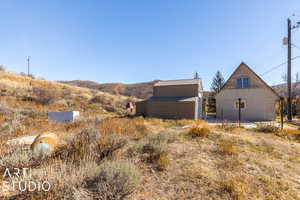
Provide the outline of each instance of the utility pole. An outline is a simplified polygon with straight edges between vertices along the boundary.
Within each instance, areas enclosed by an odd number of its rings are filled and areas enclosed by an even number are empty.
[[[287,84],[288,96],[287,100],[288,106],[288,114],[287,118],[289,122],[290,121],[292,120],[292,110],[291,93],[291,31],[292,27],[291,25],[291,21],[292,20],[288,19],[288,36],[287,40],[288,50],[288,55],[287,72]]]
[[[288,46],[287,63],[287,89],[288,93],[287,104],[287,117],[288,121],[291,121],[292,119],[292,106],[291,83],[292,85],[291,78],[291,53],[292,55],[291,49],[292,45],[291,38],[291,30],[294,29],[299,28],[300,26],[300,22],[297,22],[296,25],[292,25],[292,23],[290,19],[288,17],[287,22],[288,33],[287,38],[285,36],[283,43],[283,44]]]
[[[283,116],[284,118],[283,110],[284,102],[284,98],[281,97],[280,100],[280,120],[281,130],[283,130]]]
[[[241,98],[238,98],[238,125],[240,128],[241,118]]]
[[[199,76],[197,70],[194,75],[194,79],[199,79]]]
[[[27,59],[27,69],[28,67],[27,71],[28,71],[27,75],[30,76],[30,56],[28,56]]]

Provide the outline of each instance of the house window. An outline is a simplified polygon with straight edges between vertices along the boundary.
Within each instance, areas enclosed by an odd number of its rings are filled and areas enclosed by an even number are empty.
[[[241,110],[246,109],[246,101],[245,100],[241,100],[241,104],[240,107],[241,105]],[[234,106],[235,104],[235,109],[239,109],[239,102],[240,101],[236,100]]]
[[[240,77],[236,79],[236,88],[249,88],[250,86],[250,78],[246,77]]]

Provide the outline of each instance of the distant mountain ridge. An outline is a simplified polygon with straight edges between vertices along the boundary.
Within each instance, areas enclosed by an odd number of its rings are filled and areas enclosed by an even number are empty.
[[[103,83],[103,84],[92,81],[72,80],[74,81],[61,81],[59,82],[77,86],[82,87],[93,89],[112,94],[117,95],[131,96],[136,97],[141,99],[145,99],[151,97],[153,92],[153,85],[159,80],[156,80],[148,82],[137,83],[133,84],[115,83]],[[277,85],[271,86],[279,95],[283,97],[287,97],[287,85],[288,84],[284,83],[283,84],[279,84]],[[293,83],[292,86],[293,94],[298,95],[300,95],[300,82],[296,82],[298,83]]]
[[[280,84],[272,86],[272,87],[279,95],[283,97],[287,97],[288,96],[287,91],[287,83],[282,83],[284,84]],[[300,82],[296,82],[292,83],[292,94],[298,96],[300,95]]]
[[[151,97],[153,92],[153,85],[159,80],[156,80],[148,82],[137,83],[133,84],[115,83],[103,83],[103,84],[91,81],[74,80],[72,81],[59,81],[62,83],[69,84],[81,87],[84,87],[101,91],[116,95],[120,95],[137,97],[141,99],[145,99]]]

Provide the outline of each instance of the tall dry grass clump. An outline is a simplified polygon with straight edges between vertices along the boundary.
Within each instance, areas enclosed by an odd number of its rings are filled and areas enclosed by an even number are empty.
[[[131,118],[133,119],[125,118],[115,118],[111,119],[107,119],[102,121],[99,128],[100,128],[101,133],[105,135],[111,134],[113,133],[122,136],[129,136],[135,139],[140,139],[146,136],[148,132],[148,128],[143,118]]]
[[[222,193],[222,196],[226,199],[242,200],[246,199],[246,195],[248,191],[248,189],[247,184],[246,184],[238,177],[227,175],[222,175],[221,179],[222,179],[219,184],[220,184],[220,189]]]
[[[218,146],[218,152],[224,155],[232,155],[236,154],[237,150],[236,146],[234,142],[229,140],[222,140]]]
[[[229,123],[225,122],[226,123],[222,123],[222,125],[217,125],[216,127],[219,129],[227,132],[231,132],[239,128],[240,127],[236,124]]]
[[[142,140],[137,144],[131,148],[130,147],[129,152],[132,156],[136,152],[141,154],[141,156],[142,160],[148,163],[153,164],[154,168],[158,170],[166,170],[168,167],[170,163],[169,157],[169,153],[167,148],[167,144],[173,142],[174,140],[175,139],[168,134],[166,133],[158,133],[160,134],[149,135]]]
[[[101,160],[102,159],[108,157],[112,157],[114,152],[123,147],[127,144],[127,137],[122,136],[114,134],[109,134],[111,135],[102,135],[97,141],[98,146],[97,151],[98,154]]]
[[[105,158],[113,156],[113,153],[127,144],[127,136],[123,136],[119,134],[116,134],[112,132],[106,132],[102,133],[100,129],[93,125],[88,125],[82,129],[77,133],[73,135],[70,139],[67,139],[66,144],[62,146],[54,153],[53,157],[67,159],[65,160],[74,161],[90,159],[100,161]]]
[[[58,147],[56,151],[51,155],[51,159],[61,159],[70,162],[77,162],[81,160],[96,160],[99,156],[97,152],[97,140],[100,136],[100,134],[97,128],[93,126],[89,125],[82,129],[77,133],[68,138],[66,138],[64,144]]]
[[[187,135],[188,136],[192,138],[202,137],[206,137],[210,135],[212,132],[211,127],[207,124],[209,123],[204,122],[200,122],[202,123],[199,123],[193,126],[188,130]]]
[[[290,139],[295,140],[299,142],[300,142],[300,130],[298,129],[284,129],[282,130],[275,135],[277,135],[281,137],[286,137]]]

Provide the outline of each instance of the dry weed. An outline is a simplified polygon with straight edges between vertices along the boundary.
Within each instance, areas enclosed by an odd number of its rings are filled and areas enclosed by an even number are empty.
[[[123,147],[127,144],[127,138],[123,136],[121,136],[114,134],[110,134],[112,135],[102,135],[97,141],[98,147],[97,152],[99,155],[101,160],[102,159],[106,157],[110,157],[112,156],[114,152]]]
[[[210,135],[212,132],[211,127],[206,123],[202,123],[197,125],[196,125],[192,127],[188,130],[187,135],[188,136],[192,138],[202,137],[206,137]]]
[[[219,152],[224,155],[232,155],[237,153],[237,150],[236,145],[233,141],[225,140],[221,140],[220,144],[218,146],[218,152]]]
[[[129,136],[135,139],[140,139],[146,136],[148,132],[148,129],[145,123],[143,118],[135,118],[131,119],[125,118],[115,118],[111,119],[107,119],[103,120],[100,124],[100,130],[103,135],[108,135],[113,133],[122,136]]]
[[[257,123],[257,127],[253,129],[255,130],[254,131],[258,132],[269,133],[275,133],[279,132],[279,127],[276,126],[272,124],[261,123]]]

